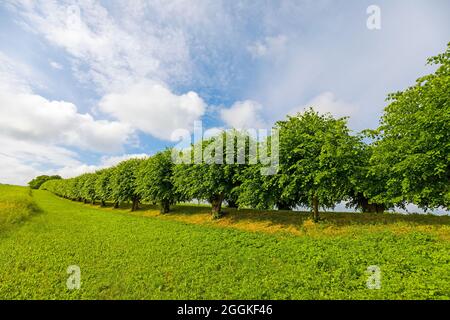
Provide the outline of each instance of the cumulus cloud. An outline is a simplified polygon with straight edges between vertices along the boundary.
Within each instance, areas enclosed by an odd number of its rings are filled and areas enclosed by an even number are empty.
[[[49,100],[33,92],[28,80],[35,78],[30,70],[0,52],[0,144],[2,148],[0,152],[0,183],[24,184],[36,175],[40,174],[65,172],[69,171],[80,172],[88,170],[90,166],[85,166],[78,158],[78,154],[68,149],[70,147],[101,153],[123,152],[123,147],[133,136],[133,131],[129,125],[115,121],[97,120],[87,113],[79,113],[76,106],[70,102]]]
[[[260,113],[262,110],[262,106],[258,102],[250,100],[243,101],[239,101],[235,103],[229,108],[225,108],[220,110],[220,115],[225,124],[236,129],[265,128],[267,127],[267,123],[263,119]]]
[[[191,127],[193,122],[203,115],[205,108],[203,100],[194,92],[178,95],[171,92],[167,81],[176,78],[183,78],[183,74],[189,67],[189,51],[184,34],[179,27],[169,26],[157,20],[147,21],[140,15],[146,10],[154,10],[149,4],[134,2],[118,8],[125,13],[119,19],[99,3],[87,1],[79,2],[75,5],[45,1],[30,2],[26,1],[15,1],[13,6],[29,28],[44,36],[48,42],[64,49],[71,57],[73,71],[80,81],[94,83],[96,89],[102,98],[98,109],[126,124],[161,139],[169,139],[171,132],[177,128]],[[161,2],[158,14],[162,15],[181,6],[178,4],[168,5]],[[111,124],[103,126],[110,131],[124,129],[123,124],[114,123],[114,129]],[[108,130],[104,130],[107,138]],[[190,15],[196,15],[194,10]]]
[[[147,154],[143,153],[141,154],[125,154],[117,156],[103,156],[98,164],[89,165],[83,163],[79,163],[66,166],[53,170],[48,171],[46,174],[57,174],[65,178],[70,178],[78,176],[84,173],[92,173],[98,170],[106,168],[112,167],[123,161],[134,158],[144,159],[150,156]]]
[[[109,152],[120,151],[132,134],[132,130],[128,125],[117,122],[102,120],[96,120],[89,114],[80,114],[75,105],[65,101],[52,101],[34,93],[21,72],[20,64],[14,62],[1,53],[0,58],[0,134],[15,139],[65,145],[98,152]]]
[[[125,5],[128,14],[120,15],[120,19],[115,19],[106,8],[99,3],[91,1],[81,1],[74,4],[52,1],[19,1],[12,1],[11,7],[23,18],[21,22],[31,31],[40,34],[50,43],[62,48],[72,56],[74,74],[83,82],[95,82],[97,91],[101,93],[111,91],[133,83],[143,78],[148,77],[164,81],[172,76],[180,75],[184,69],[183,65],[188,64],[189,52],[183,33],[175,28],[161,24],[146,25],[148,28],[142,28],[142,24],[148,24],[140,19],[133,19],[132,10],[140,11],[144,8],[137,2],[129,3]]]
[[[200,118],[205,113],[206,105],[202,99],[193,91],[179,95],[174,94],[166,86],[148,81],[143,81],[117,93],[111,93],[103,97],[99,104],[100,110],[111,115],[122,122],[130,125],[142,131],[164,140],[170,140],[173,131],[180,128],[192,130],[194,121]]]
[[[54,175],[58,174],[64,178],[69,178],[77,176],[84,173],[92,172],[115,165],[122,161],[133,158],[144,158],[150,156],[147,154],[125,154],[117,156],[103,156],[96,164],[87,164],[79,159],[77,154],[65,148],[35,142],[31,142],[20,140],[16,140],[0,136],[0,145],[2,145],[2,149],[0,153],[0,183],[7,183],[11,184],[26,185],[33,177],[40,175]]]
[[[76,147],[97,152],[111,152],[120,151],[129,138],[132,132],[130,127],[122,123],[103,120],[96,120],[89,114],[80,114],[74,104],[63,101],[50,101],[38,95],[30,93],[24,93],[4,92],[0,91],[0,133],[17,139],[37,141]]]
[[[293,115],[306,109],[312,107],[316,111],[320,113],[329,113],[336,117],[342,117],[349,116],[351,122],[355,118],[360,110],[357,106],[351,103],[342,100],[337,98],[332,92],[323,92],[309,101],[305,105],[294,108],[289,111],[289,115]]]
[[[257,41],[247,47],[247,49],[254,58],[269,57],[277,57],[281,55],[284,51],[288,40],[287,36],[280,34],[281,35],[265,37],[262,41]]]
[[[5,183],[25,185],[29,181],[36,175],[45,173],[48,169],[68,166],[78,166],[82,164],[77,159],[77,154],[64,148],[43,143],[14,139],[0,134],[0,144],[2,148],[0,152],[0,183]]]
[[[62,70],[63,68],[63,66],[59,63],[54,61],[50,61],[49,63],[51,67],[58,70]]]

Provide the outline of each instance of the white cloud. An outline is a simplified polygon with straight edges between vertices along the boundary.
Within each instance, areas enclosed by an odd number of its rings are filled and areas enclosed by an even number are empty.
[[[206,106],[202,99],[194,92],[190,92],[180,95],[173,94],[169,89],[160,84],[153,83],[149,81],[144,81],[129,87],[121,92],[109,94],[103,97],[99,104],[100,110],[113,116],[117,119],[138,129],[161,139],[170,140],[173,131],[180,128],[192,130],[194,121],[200,118],[205,112]]]
[[[62,70],[63,68],[63,66],[59,63],[54,61],[50,61],[49,63],[51,67],[58,70]]]
[[[81,1],[71,5],[67,3],[52,1],[13,1],[16,12],[23,18],[22,23],[26,25],[28,30],[41,34],[50,43],[64,49],[74,58],[73,71],[81,81],[92,81],[97,85],[96,89],[101,93],[113,91],[136,82],[144,78],[151,78],[163,81],[183,73],[189,61],[189,50],[183,33],[177,28],[155,23],[150,24],[142,19],[138,19],[138,14],[131,15],[133,7],[138,12],[143,10],[142,6],[136,2],[125,4],[127,14],[121,14],[117,20],[99,3],[91,1]]]
[[[75,165],[65,166],[61,168],[47,172],[47,174],[57,174],[65,178],[70,178],[78,176],[84,173],[92,173],[98,170],[106,168],[112,167],[123,161],[134,158],[138,158],[142,159],[150,156],[147,154],[124,154],[119,156],[106,156],[102,157],[99,163],[95,165],[91,165],[80,163]]]
[[[88,1],[81,1],[74,5],[46,1],[32,2],[18,0],[15,4],[16,9],[30,29],[44,36],[48,42],[64,49],[71,57],[73,71],[80,81],[95,84],[94,88],[103,96],[98,109],[124,123],[161,139],[169,139],[171,132],[177,128],[187,128],[205,112],[205,104],[195,91],[180,95],[175,95],[165,83],[183,78],[190,67],[189,49],[183,28],[155,19],[149,20],[141,15],[146,10],[159,12],[155,17],[177,11],[187,5],[162,3],[153,5],[139,2],[128,3],[125,5],[117,4],[117,8],[124,14],[115,17],[99,3]],[[189,15],[193,19],[198,11],[191,8]],[[117,122],[114,129],[119,129]]]
[[[257,102],[250,100],[246,100],[244,101],[239,101],[235,103],[229,108],[220,110],[220,115],[222,120],[229,126],[237,129],[266,128],[267,124],[263,119],[260,113],[262,110],[262,106]]]
[[[97,152],[109,152],[120,151],[132,134],[130,127],[125,124],[103,120],[94,120],[91,115],[78,113],[77,108],[74,104],[63,101],[50,101],[36,94],[5,92],[0,91],[0,132],[5,135],[25,140],[31,140],[76,147]]]
[[[100,166],[103,167],[111,167],[123,161],[134,158],[146,158],[150,156],[149,154],[142,153],[140,154],[125,154],[118,156],[105,156],[101,158],[101,162]]]
[[[385,99],[388,93],[403,90],[414,83],[415,79],[430,72],[430,68],[425,67],[426,58],[444,51],[449,38],[450,21],[444,13],[449,11],[449,2],[439,1],[433,5],[426,1],[413,1],[399,0],[378,2],[382,9],[382,19],[381,30],[373,31],[367,29],[365,24],[367,4],[359,6],[350,1],[341,4],[340,9],[326,1],[285,1],[267,15],[263,15],[261,30],[275,34],[286,34],[289,39],[283,58],[272,63],[273,59],[264,59],[264,64],[259,64],[258,74],[254,81],[249,82],[249,88],[244,94],[260,102],[266,109],[265,115],[275,120],[283,118],[292,107],[305,105],[313,95],[326,91],[332,91],[338,98],[356,105],[362,110],[352,115],[353,129],[375,128],[386,104]],[[261,48],[255,46],[255,53],[265,53],[265,42],[260,40]]]
[[[4,136],[19,140],[32,141],[51,144],[70,146],[97,152],[114,152],[121,151],[124,144],[128,142],[134,133],[128,125],[114,121],[96,120],[89,114],[80,114],[75,105],[65,101],[52,101],[33,93],[23,74],[18,71],[19,64],[6,57],[4,54],[0,54],[0,133]]]
[[[248,46],[247,49],[254,58],[267,57],[277,57],[281,55],[284,51],[286,47],[287,41],[288,40],[287,36],[281,34],[276,36],[270,37],[265,37],[263,41],[257,41],[251,45]]]
[[[0,146],[0,183],[25,184],[35,176],[39,174],[53,174],[75,172],[82,172],[95,169],[97,166],[86,166],[79,160],[76,152],[67,149],[68,146],[96,152],[122,152],[123,145],[133,138],[133,130],[127,125],[116,121],[96,120],[89,114],[80,114],[75,105],[65,101],[52,101],[34,93],[28,81],[35,78],[29,69],[4,55],[0,51]]]
[[[325,113],[329,113],[336,117],[341,117],[348,116],[350,117],[349,121],[352,121],[358,114],[359,110],[357,106],[353,104],[336,98],[332,92],[324,92],[310,100],[306,105],[297,107],[290,110],[289,114],[292,115],[296,114],[297,112],[301,112],[311,107],[316,111],[323,114]]]
[[[35,80],[35,78],[32,72],[29,67],[16,61],[15,61],[0,51],[0,91],[9,92],[7,91],[24,92],[30,92],[31,90],[28,82]]]
[[[31,166],[24,163],[20,161],[15,157],[7,155],[0,153],[0,183],[5,184],[26,185],[33,177],[38,176],[40,172]]]
[[[4,136],[0,136],[0,144],[3,148],[0,152],[0,183],[5,183],[21,185],[26,185],[30,180],[36,176],[45,174],[50,175],[58,174],[64,178],[71,178],[87,172],[94,172],[100,169],[110,167],[115,165],[122,161],[132,158],[144,158],[150,156],[146,154],[126,154],[118,156],[103,156],[97,164],[86,164],[79,160],[77,154],[64,148],[33,142],[12,139]]]
[[[2,148],[0,152],[0,183],[7,183],[24,185],[34,177],[40,174],[45,174],[49,169],[67,166],[77,166],[81,165],[80,161],[76,159],[77,155],[73,152],[61,147],[53,146],[43,143],[26,141],[5,136],[0,134],[0,144]]]

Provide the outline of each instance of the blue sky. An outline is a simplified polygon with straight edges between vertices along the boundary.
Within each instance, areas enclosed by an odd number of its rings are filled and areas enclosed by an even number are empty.
[[[426,58],[443,51],[450,40],[450,1],[363,1],[359,0],[313,1],[168,1],[15,1],[5,0],[0,6],[0,182],[24,184],[38,174],[59,174],[68,177],[114,164],[131,156],[151,154],[173,144],[170,133],[179,128],[192,130],[194,121],[202,120],[205,127],[269,128],[277,120],[311,106],[322,112],[330,112],[337,116],[350,116],[349,125],[354,130],[377,127],[387,93],[406,88],[420,76],[433,71],[425,65]],[[381,30],[369,30],[366,25],[367,7],[375,3],[381,11]]]

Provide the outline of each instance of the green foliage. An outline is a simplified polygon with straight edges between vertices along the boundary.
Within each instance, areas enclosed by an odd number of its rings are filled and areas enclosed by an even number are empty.
[[[101,202],[102,206],[104,206],[106,201],[108,201],[112,199],[112,192],[111,179],[113,172],[113,168],[109,168],[107,169],[100,170],[96,172],[97,177],[95,183],[95,193],[97,197]]]
[[[280,170],[275,174],[267,175],[262,173],[267,164],[263,164],[259,160],[257,164],[247,166],[238,172],[239,185],[235,192],[238,194],[237,203],[242,209],[247,207],[261,209],[272,209],[275,207],[279,209],[288,210],[296,206],[295,201],[287,199],[283,196],[283,190],[280,184]],[[272,140],[270,136],[266,140],[258,143],[258,159],[260,160],[265,156],[270,159],[272,155]]]
[[[43,183],[47,182],[46,181],[58,179],[63,179],[58,175],[49,176],[47,175],[41,175],[39,176],[38,176],[29,182],[28,183],[29,187],[33,189],[39,189]]]
[[[221,215],[221,208],[224,201],[231,207],[269,209],[275,208],[288,210],[300,206],[311,206],[316,222],[318,218],[319,208],[331,208],[341,201],[347,201],[348,205],[366,212],[382,212],[389,208],[414,203],[423,208],[450,207],[450,44],[446,52],[428,60],[430,64],[439,65],[435,73],[418,79],[416,84],[404,91],[389,95],[390,104],[386,107],[379,129],[374,131],[365,130],[362,135],[352,135],[347,127],[346,118],[335,119],[329,114],[322,115],[311,109],[275,124],[279,132],[279,170],[273,175],[263,175],[262,170],[268,165],[249,161],[250,148],[257,143],[243,132],[223,132],[212,138],[196,143],[187,151],[181,153],[182,158],[191,158],[195,163],[173,165],[169,150],[162,152],[144,161],[135,159],[123,162],[116,167],[66,180],[52,180],[42,183],[46,176],[38,177],[29,183],[70,199],[105,203],[112,200],[116,203],[127,201],[133,201],[132,211],[136,209],[141,198],[146,201],[159,202],[164,213],[177,201],[206,200],[212,204],[212,214],[215,219]],[[268,136],[267,142],[257,144],[258,160],[263,155],[271,156],[271,143],[277,143],[275,137]],[[238,156],[245,153],[244,164],[236,164]],[[374,140],[368,145],[363,140]]]
[[[233,138],[233,148],[229,150],[226,147],[228,136],[224,131],[218,135],[195,145],[185,153],[195,160],[199,153],[203,154],[203,158],[193,163],[183,164],[177,164],[174,169],[174,186],[182,198],[187,199],[193,199],[206,200],[212,204],[212,214],[213,218],[218,218],[221,214],[221,208],[223,200],[231,198],[235,189],[238,185],[238,177],[240,170],[243,170],[245,164],[237,164],[236,158],[239,153],[238,146],[236,142],[236,134]],[[247,146],[249,141],[246,141]],[[187,156],[184,153],[183,157]]]
[[[171,157],[171,151],[170,149],[163,152],[160,152],[142,162],[140,166],[136,180],[137,192],[143,200],[160,203],[162,213],[167,213],[170,209],[170,205],[176,203],[177,197],[173,184],[173,170],[174,164]]]
[[[352,187],[349,196],[347,207],[353,207],[362,211],[363,212],[374,212],[381,213],[394,207],[394,203],[378,202],[375,200],[385,191],[384,187],[386,183],[386,177],[382,175],[382,173],[372,168],[370,160],[374,151],[374,145],[361,142],[363,138],[368,139],[369,137],[366,131],[361,137],[361,140],[356,143],[356,147],[355,162],[350,179]]]
[[[140,198],[137,188],[136,180],[139,170],[140,165],[143,160],[141,159],[130,159],[120,163],[114,168],[111,179],[112,197],[115,201],[119,202],[128,201],[132,201],[133,205],[131,210],[133,211],[138,209],[138,205]]]
[[[281,197],[300,205],[310,206],[314,212],[314,219],[318,220],[318,207],[333,207],[338,202],[347,198],[351,191],[352,187],[350,178],[354,169],[358,150],[358,137],[350,135],[347,127],[345,118],[335,119],[330,115],[320,115],[312,109],[303,112],[294,117],[290,117],[286,120],[277,122],[277,126],[280,130],[280,177],[278,182],[282,189]]]
[[[96,195],[96,190],[95,186],[97,178],[97,175],[93,173],[88,173],[79,177],[80,180],[81,178],[82,183],[81,188],[81,192],[82,198],[93,203],[95,203]]]
[[[402,92],[390,94],[388,98],[389,104],[385,109],[379,129],[379,139],[375,144],[376,149],[372,156],[371,161],[375,172],[387,177],[385,191],[378,196],[377,201],[392,202],[399,204],[411,202],[423,208],[433,208],[441,206],[450,209],[450,43],[445,53],[429,59],[427,63],[439,66],[434,73],[418,79],[415,85]]]

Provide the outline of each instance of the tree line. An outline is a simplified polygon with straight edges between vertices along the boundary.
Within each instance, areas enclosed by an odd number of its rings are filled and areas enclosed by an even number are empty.
[[[306,206],[312,209],[314,221],[319,220],[319,208],[331,208],[341,201],[346,201],[347,206],[366,212],[383,212],[396,206],[403,207],[408,203],[413,203],[424,209],[441,207],[450,209],[450,43],[445,52],[429,59],[428,64],[437,66],[436,71],[429,75],[419,78],[414,85],[401,92],[390,94],[378,129],[352,134],[347,125],[347,118],[335,118],[329,114],[321,114],[311,109],[277,122],[274,127],[279,131],[279,164],[277,174],[265,175],[260,172],[264,164],[236,163],[235,158],[243,147],[247,152],[254,141],[248,133],[235,131],[233,138],[223,132],[214,137],[195,143],[189,150],[177,151],[181,157],[193,158],[195,149],[223,157],[225,163],[174,163],[171,149],[159,152],[149,158],[126,160],[113,167],[67,179],[46,181],[41,187],[65,198],[104,205],[108,202],[113,202],[115,207],[126,200],[132,203],[132,210],[136,210],[141,202],[159,203],[162,213],[169,213],[171,205],[196,199],[208,201],[211,205],[213,218],[220,218],[223,203],[230,207],[245,208],[290,210],[298,206]],[[257,152],[270,153],[271,136],[266,141],[257,143]],[[218,141],[222,142],[233,139],[231,148],[215,148]],[[243,135],[244,144],[237,143]]]

